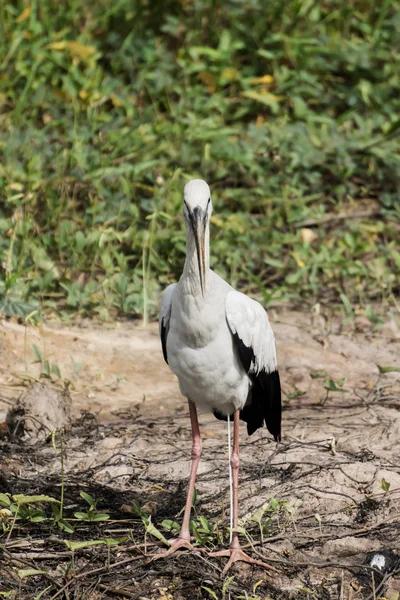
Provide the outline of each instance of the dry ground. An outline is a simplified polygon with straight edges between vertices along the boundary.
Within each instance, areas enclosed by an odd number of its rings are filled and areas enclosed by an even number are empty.
[[[80,490],[104,499],[98,508],[110,514],[110,521],[100,524],[75,523],[75,533],[71,536],[46,524],[23,524],[17,521],[5,548],[8,531],[0,537],[3,556],[0,566],[0,589],[14,598],[33,599],[48,586],[42,598],[86,599],[113,598],[161,599],[238,598],[370,600],[381,597],[393,599],[400,590],[400,385],[398,372],[378,376],[376,364],[400,367],[400,330],[397,322],[389,318],[383,327],[375,328],[361,316],[347,323],[315,310],[308,314],[293,312],[270,313],[277,339],[284,398],[283,441],[277,446],[264,430],[248,438],[244,426],[241,432],[242,468],[240,478],[240,506],[242,524],[250,536],[249,552],[263,557],[278,569],[276,573],[239,566],[229,574],[235,576],[224,593],[223,560],[185,553],[165,561],[150,562],[145,555],[154,551],[155,538],[147,534],[144,548],[144,525],[130,507],[134,499],[148,512],[159,529],[164,518],[180,521],[190,462],[190,430],[185,401],[179,394],[175,379],[162,360],[156,325],[145,328],[124,322],[101,328],[85,321],[72,328],[49,323],[43,328],[26,328],[12,321],[0,323],[0,422],[4,421],[7,409],[24,388],[21,374],[40,375],[31,346],[34,342],[51,363],[58,363],[63,379],[70,380],[74,414],[73,424],[65,433],[65,516],[73,518],[74,511],[83,509]],[[3,476],[0,492],[34,494],[43,493],[59,498],[61,487],[60,453],[47,441],[18,440],[3,434],[0,447]],[[204,441],[203,459],[199,470],[196,518],[202,515],[226,537],[228,493],[226,425],[204,414],[200,420]],[[74,552],[74,565],[63,540],[94,540],[131,534],[131,539],[109,550],[100,545]],[[343,386],[349,393],[331,392],[326,400],[323,378],[311,379],[310,372],[324,371],[335,381],[346,378]],[[280,509],[265,512],[262,544],[257,522],[250,518],[263,505],[271,509],[270,497],[280,500]],[[18,579],[17,569],[31,567],[45,573]],[[382,554],[383,568],[370,562],[376,553]],[[216,534],[211,537],[210,547],[219,541]],[[295,388],[306,393],[293,397]]]

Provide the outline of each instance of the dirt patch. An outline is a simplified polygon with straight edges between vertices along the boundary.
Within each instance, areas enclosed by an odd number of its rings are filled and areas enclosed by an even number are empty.
[[[241,435],[240,513],[252,545],[247,549],[279,569],[274,575],[259,569],[234,568],[228,590],[232,598],[251,596],[278,599],[301,598],[361,600],[394,596],[399,589],[400,521],[400,394],[399,373],[379,374],[376,365],[400,366],[400,334],[394,320],[377,330],[361,319],[346,326],[328,315],[288,313],[270,314],[277,337],[283,389],[286,393],[282,444],[276,445],[264,430],[248,438],[243,427]],[[163,362],[155,325],[145,329],[125,323],[107,330],[91,326],[70,328],[50,327],[28,330],[14,323],[3,323],[0,329],[1,346],[0,388],[4,412],[20,391],[21,378],[26,362],[31,376],[38,374],[30,344],[45,348],[47,360],[57,363],[63,377],[70,380],[73,405],[82,414],[64,435],[65,517],[73,520],[75,512],[87,509],[81,490],[102,499],[98,509],[111,515],[107,523],[75,523],[73,535],[55,528],[50,533],[48,523],[16,523],[5,550],[0,573],[2,590],[23,589],[22,598],[34,598],[38,591],[50,586],[42,598],[51,598],[66,585],[71,598],[212,598],[207,588],[221,598],[224,581],[220,574],[225,560],[187,554],[151,563],[147,556],[159,542],[149,534],[145,541],[143,521],[132,511],[133,502],[141,505],[161,532],[163,519],[180,521],[190,463],[190,430],[185,401],[178,393],[176,381]],[[200,419],[205,448],[197,481],[198,494],[194,519],[204,516],[214,529],[207,546],[228,545],[228,492],[226,426],[207,414]],[[48,441],[30,446],[5,437],[0,443],[4,483],[12,493],[43,494],[61,498],[61,458]],[[76,550],[71,568],[71,552],[62,540],[95,540],[130,537],[109,550],[103,545]],[[18,580],[17,572],[23,563],[46,573]],[[341,387],[350,392],[327,392],[323,385],[327,375],[336,383],[345,377]],[[262,536],[255,515],[263,511]],[[317,371],[327,372],[323,378],[310,378]],[[63,590],[57,597],[68,597]]]

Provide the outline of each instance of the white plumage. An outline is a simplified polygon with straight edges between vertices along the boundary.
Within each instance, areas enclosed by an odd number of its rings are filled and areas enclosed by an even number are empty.
[[[254,355],[254,359],[251,363],[249,372],[257,375],[264,370],[269,374],[277,369],[277,359],[275,342],[275,338],[268,317],[267,313],[259,303],[243,294],[236,291],[232,291],[227,294],[225,305],[226,309],[226,317],[232,334],[237,334],[247,348],[252,348]]]
[[[237,291],[209,268],[209,222],[212,210],[209,186],[202,180],[192,180],[184,188],[184,208],[187,254],[183,272],[178,284],[169,285],[163,295],[160,308],[159,324],[164,357],[178,379],[181,393],[188,398],[193,432],[193,466],[184,521],[180,535],[174,547],[190,547],[189,520],[191,497],[201,446],[197,419],[196,406],[214,413],[217,418],[234,417],[234,442],[232,458],[234,497],[236,488],[236,506],[234,502],[234,523],[237,527],[237,471],[239,467],[238,430],[239,417],[246,422],[249,435],[265,424],[276,440],[280,440],[281,396],[274,335],[266,312],[258,302]],[[255,562],[240,550],[237,534],[234,533],[230,552],[232,560],[245,560]]]
[[[169,366],[178,378],[181,393],[192,400],[200,409],[211,411],[218,411],[222,416],[232,415],[234,411],[243,409],[247,400],[251,401],[249,394],[253,385],[250,374],[258,375],[263,370],[269,374],[277,369],[277,362],[274,335],[266,312],[260,304],[241,293],[236,291],[210,269],[207,274],[207,290],[203,302],[199,305],[189,294],[185,293],[185,282],[182,277],[178,284],[173,284],[166,289],[162,299],[160,314],[160,327],[166,327],[166,354]],[[236,334],[246,347],[252,350],[254,355],[247,373],[241,361],[233,335]]]
[[[258,302],[235,290],[225,281],[209,268],[209,221],[212,210],[209,186],[203,180],[192,180],[185,187],[184,195],[185,199],[184,209],[187,237],[187,256],[183,273],[178,284],[171,284],[164,292],[161,303],[159,320],[164,356],[170,367],[178,379],[181,393],[202,409],[212,411],[220,417],[225,417],[246,406],[246,412],[262,426],[265,420],[268,426],[272,419],[279,422],[268,429],[278,438],[280,434],[280,390],[274,335],[265,310]],[[254,392],[258,392],[261,383],[268,397],[263,407],[255,401]],[[201,249],[199,245],[204,240],[204,263],[200,262]],[[204,267],[205,286],[203,290],[201,283],[201,269]],[[270,394],[275,395],[277,407]],[[200,239],[196,241],[195,230]],[[258,427],[251,427],[252,432]]]

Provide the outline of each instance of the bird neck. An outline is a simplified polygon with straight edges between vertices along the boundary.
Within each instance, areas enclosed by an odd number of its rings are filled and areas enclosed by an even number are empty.
[[[202,296],[201,291],[200,279],[196,245],[194,237],[190,230],[186,232],[186,258],[183,271],[183,283],[188,292],[194,295]],[[207,290],[209,276],[210,255],[209,232],[209,226],[207,225],[205,232],[204,246],[206,279],[205,284]]]

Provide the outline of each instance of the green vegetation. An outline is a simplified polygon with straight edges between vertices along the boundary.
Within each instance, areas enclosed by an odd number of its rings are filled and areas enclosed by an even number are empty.
[[[393,302],[400,280],[399,134],[400,130],[400,0],[362,1],[264,0],[133,2],[129,0],[4,1],[0,7],[0,311],[25,316],[36,310],[56,311],[62,316],[74,311],[106,318],[117,315],[154,316],[161,288],[179,276],[184,258],[184,237],[181,210],[181,190],[188,177],[201,176],[212,184],[214,203],[212,261],[215,269],[235,285],[268,303],[303,299],[341,302],[347,315],[356,302],[365,308],[376,301]]]

